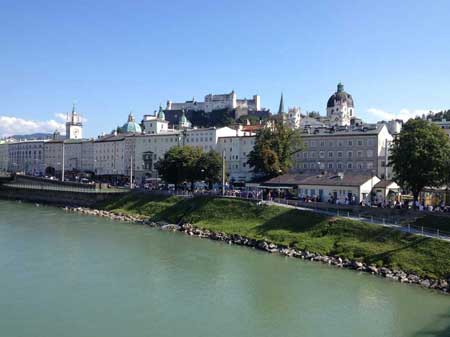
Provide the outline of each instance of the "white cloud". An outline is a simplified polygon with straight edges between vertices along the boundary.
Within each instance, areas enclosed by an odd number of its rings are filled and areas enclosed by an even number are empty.
[[[55,113],[54,116],[64,122],[66,122],[67,118],[67,115],[63,113]]]
[[[8,116],[0,116],[0,137],[7,137],[13,135],[27,134],[40,132],[47,133],[51,133],[57,130],[63,133],[65,132],[65,127],[64,123],[57,122],[53,119],[45,121],[40,121],[30,120]]]
[[[67,121],[68,117],[68,115],[64,113],[55,113],[54,116],[58,119],[64,122],[65,123]],[[82,123],[88,122],[87,121],[87,119],[81,116],[80,115],[80,119]]]
[[[386,120],[386,121],[394,119],[400,119],[406,122],[408,120],[424,114],[427,115],[431,111],[435,113],[444,110],[442,109],[412,109],[414,110],[403,108],[399,112],[395,113],[389,112],[381,109],[375,108],[368,109],[369,119],[375,122],[375,121]]]

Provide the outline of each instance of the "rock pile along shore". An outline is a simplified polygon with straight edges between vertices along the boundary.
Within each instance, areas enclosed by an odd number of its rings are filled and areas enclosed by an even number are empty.
[[[187,235],[244,246],[272,253],[277,253],[284,256],[298,258],[305,260],[320,262],[342,268],[351,269],[362,272],[366,272],[403,283],[416,284],[426,288],[438,290],[445,293],[450,293],[450,279],[440,279],[422,278],[418,275],[400,270],[395,270],[384,267],[379,268],[374,265],[367,264],[356,260],[343,259],[338,256],[329,256],[301,250],[275,244],[265,240],[258,240],[247,238],[237,234],[228,234],[221,232],[215,232],[198,228],[191,224],[185,223],[180,225],[163,222],[155,222],[140,216],[133,216],[101,210],[79,207],[64,207],[65,211],[108,218],[114,220],[119,221],[130,222],[157,228],[166,231],[181,232]]]

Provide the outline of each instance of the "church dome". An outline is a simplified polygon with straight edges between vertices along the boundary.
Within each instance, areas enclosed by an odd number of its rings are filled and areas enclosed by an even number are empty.
[[[347,103],[347,106],[353,108],[354,104],[353,99],[351,95],[344,91],[344,87],[342,83],[337,84],[337,92],[334,93],[329,99],[327,103],[327,108],[332,108],[339,104]]]
[[[128,121],[120,128],[120,133],[142,133],[142,129],[140,125],[139,124],[135,122],[135,120],[134,116],[130,113],[128,117]]]

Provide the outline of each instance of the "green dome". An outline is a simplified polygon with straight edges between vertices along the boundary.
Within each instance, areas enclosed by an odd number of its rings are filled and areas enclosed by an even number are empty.
[[[120,133],[142,133],[142,129],[140,125],[139,124],[135,122],[135,119],[131,113],[130,113],[128,117],[128,122],[123,125],[120,129]]]
[[[163,110],[161,105],[160,104],[159,109],[157,116],[158,119],[165,120],[165,114]]]

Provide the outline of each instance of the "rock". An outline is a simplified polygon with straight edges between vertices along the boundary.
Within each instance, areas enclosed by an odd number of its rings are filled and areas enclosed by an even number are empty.
[[[363,263],[362,263],[358,261],[353,261],[352,263],[352,267],[357,270],[359,270],[363,269],[364,266]]]
[[[431,284],[430,280],[426,279],[424,279],[420,281],[420,285],[424,287],[429,288]]]
[[[449,285],[448,281],[447,281],[443,279],[439,280],[439,288],[441,289],[445,289],[449,287]]]
[[[373,265],[369,265],[367,268],[367,270],[373,274],[378,274],[378,269],[377,267]]]
[[[175,224],[166,224],[168,225],[164,225],[160,227],[162,229],[160,230],[167,231],[178,231],[180,228],[181,227]]]

